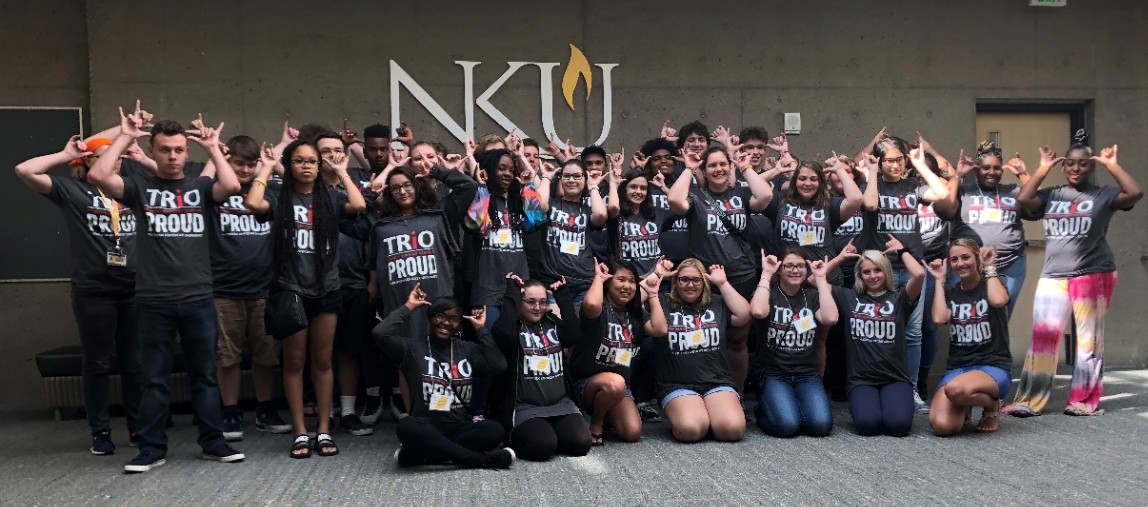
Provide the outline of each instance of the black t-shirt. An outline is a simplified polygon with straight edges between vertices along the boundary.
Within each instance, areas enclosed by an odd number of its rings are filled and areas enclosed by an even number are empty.
[[[773,218],[776,235],[782,247],[789,245],[799,246],[812,260],[822,260],[826,258],[833,258],[836,254],[833,231],[837,230],[842,224],[840,210],[844,197],[831,197],[826,208],[817,208],[811,204],[795,205],[789,202],[781,192],[776,192],[765,214]],[[841,270],[835,269],[828,277],[830,284],[839,284],[842,278]]]
[[[594,228],[590,222],[590,207],[582,202],[571,202],[561,199],[551,199],[545,230],[545,238],[541,248],[542,257],[541,264],[544,273],[554,277],[565,276],[568,284],[588,284],[594,275],[595,258],[587,239],[588,232]]]
[[[499,304],[505,288],[505,275],[512,271],[524,280],[530,279],[530,273],[523,247],[523,234],[520,227],[511,220],[505,197],[490,195],[495,210],[491,215],[492,229],[484,236],[475,236],[478,250],[477,258],[474,262],[475,280],[472,292],[472,304],[478,306],[495,306]]]
[[[842,319],[847,319],[849,338],[846,343],[847,371],[847,389],[862,385],[873,385],[878,386],[893,382],[908,382],[905,333],[906,322],[914,307],[914,303],[910,303],[903,290],[888,292],[880,296],[874,296],[864,293],[859,297],[853,289],[833,287],[833,293]]]
[[[191,301],[212,295],[213,289],[208,224],[216,221],[218,211],[212,195],[214,180],[208,177],[187,177],[176,180],[169,180],[146,174],[123,175],[124,189],[124,203],[134,210],[137,223],[148,224],[136,235],[137,274],[136,293],[138,300],[172,303]]]
[[[911,253],[916,259],[922,259],[924,255],[924,247],[922,242],[918,217],[918,204],[928,188],[915,177],[909,177],[896,182],[889,182],[879,179],[878,183],[879,205],[876,211],[865,213],[865,222],[863,236],[865,240],[862,245],[858,245],[859,250],[871,249],[884,252],[889,233],[897,238]],[[889,258],[894,268],[902,268],[904,264],[899,255],[890,254]]]
[[[852,216],[842,222],[835,230],[833,236],[833,250],[834,256],[842,251],[851,240],[858,249],[864,248],[863,239],[859,239],[864,229],[864,210],[860,207]],[[855,262],[851,262],[847,261],[839,266],[844,280],[851,277],[855,268]]]
[[[211,258],[215,294],[220,297],[251,300],[266,297],[273,276],[272,258],[271,223],[261,222],[244,204],[244,199],[250,189],[251,183],[243,186],[240,195],[229,196],[223,203],[218,203],[219,215],[218,227],[212,227]]]
[[[631,361],[642,339],[643,333],[642,325],[649,318],[645,315],[631,316],[626,308],[617,308],[604,300],[601,314],[595,319],[581,318],[581,337],[574,347],[572,357],[572,378],[583,379],[599,373],[610,372],[618,374],[628,381],[631,373]]]
[[[136,251],[135,247],[136,219],[132,209],[110,198],[103,199],[98,189],[88,181],[78,181],[72,178],[49,175],[52,182],[52,190],[44,196],[60,207],[64,217],[70,245],[69,258],[73,290],[80,294],[121,296],[130,295],[135,292]],[[119,232],[120,246],[127,258],[127,265],[123,267],[107,265],[107,254],[114,250],[116,242],[109,205],[115,206],[119,216]]]
[[[820,363],[817,353],[816,340],[818,332],[815,314],[819,309],[818,290],[811,288],[801,288],[797,295],[791,297],[785,294],[779,286],[773,285],[770,289],[770,316],[762,321],[765,327],[765,334],[758,356],[761,360],[766,375],[799,376],[818,375]]]
[[[683,216],[674,215],[670,209],[667,195],[658,187],[651,185],[648,189],[654,208],[664,211],[663,220],[660,224],[659,245],[666,258],[676,264],[682,260],[689,257],[689,240],[688,219]]]
[[[313,206],[314,192],[307,194],[291,192],[294,229],[293,250],[295,269],[282,270],[276,273],[274,286],[278,289],[294,291],[305,297],[316,298],[339,289],[338,254],[338,243],[331,245],[332,255],[327,261],[326,273],[317,273],[316,245],[313,228],[314,222],[314,211]],[[347,196],[342,191],[316,181],[315,191],[329,192],[331,207],[330,212],[342,217],[347,201]],[[275,215],[280,212],[278,192],[268,189],[264,199],[270,206],[268,213],[261,218],[273,223]]]
[[[674,309],[670,304],[669,293],[662,293],[661,305],[665,310],[668,326],[667,337],[657,339],[657,388],[659,400],[677,388],[686,388],[702,393],[717,386],[733,386],[733,378],[727,358],[725,340],[731,316],[720,295],[713,294],[709,307],[699,310],[686,306]]]
[[[952,314],[950,325],[951,332],[947,368],[950,369],[980,365],[994,366],[1007,371],[1011,370],[1012,360],[1009,345],[1007,306],[995,308],[989,304],[987,290],[987,278],[982,278],[979,284],[970,291],[965,291],[960,288],[959,284],[945,289],[945,295]]]
[[[544,318],[537,323],[531,324],[519,321],[517,338],[520,352],[517,363],[508,366],[518,369],[516,392],[516,404],[527,405],[543,407],[558,403],[567,397],[563,346],[559,337],[557,324],[551,318]],[[501,318],[519,320],[513,309],[508,309],[508,313]]]
[[[659,243],[659,236],[669,212],[659,208],[654,208],[654,218],[648,218],[639,213],[624,213],[611,221],[608,228],[615,233],[614,242],[615,260],[631,262],[639,268],[638,277],[644,277],[653,272],[658,258],[662,256],[662,250]]]
[[[749,249],[744,242],[729,232],[716,210],[710,205],[699,187],[692,187],[690,195],[690,209],[687,215],[689,227],[689,245],[690,253],[708,267],[715,264],[724,265],[729,281],[736,284],[753,278],[757,272],[753,258],[749,257]],[[744,230],[747,224],[747,213],[751,192],[747,187],[736,187],[719,193],[709,193],[715,205],[723,209],[730,223],[739,230]]]
[[[364,242],[350,236],[340,233],[339,244],[338,268],[341,288],[363,290],[367,287],[370,267],[367,256],[367,248]],[[373,175],[370,171],[355,167],[347,169],[348,175],[362,194],[369,210],[373,206],[376,196],[372,191],[370,187]]]
[[[926,204],[918,202],[918,213],[924,259],[928,261],[947,257],[951,231],[951,224],[949,220],[944,220],[936,214],[933,204]]]

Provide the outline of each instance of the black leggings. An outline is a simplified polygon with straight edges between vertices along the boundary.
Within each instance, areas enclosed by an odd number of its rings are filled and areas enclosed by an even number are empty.
[[[868,436],[882,434],[899,437],[907,436],[911,431],[915,409],[912,394],[912,387],[906,382],[894,382],[878,386],[864,385],[853,387],[848,394],[848,402],[856,431],[863,436]]]
[[[511,447],[519,458],[535,461],[544,461],[556,454],[571,456],[585,456],[591,448],[591,438],[588,426],[581,414],[576,413],[562,416],[532,418],[518,425],[511,433]]]
[[[505,431],[501,424],[493,421],[467,422],[440,422],[428,417],[409,416],[399,421],[396,425],[397,436],[405,452],[410,452],[423,457],[427,463],[439,463],[452,462],[458,466],[472,468],[480,466],[485,453],[497,449],[501,444],[505,436]]]

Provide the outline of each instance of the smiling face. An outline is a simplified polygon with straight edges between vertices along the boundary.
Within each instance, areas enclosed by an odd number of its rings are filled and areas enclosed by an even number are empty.
[[[246,184],[251,182],[256,175],[258,160],[253,160],[234,154],[228,158],[228,162],[241,184]]]
[[[808,276],[808,265],[805,260],[799,255],[791,253],[785,256],[782,260],[778,268],[779,282],[783,288],[790,289],[799,288]]]
[[[900,181],[905,176],[907,160],[905,155],[896,147],[889,147],[880,161],[881,171],[883,179],[890,182]]]
[[[860,275],[866,290],[870,292],[878,292],[886,290],[885,277],[884,271],[875,263],[868,259],[862,259],[859,268]]]
[[[417,200],[417,191],[413,183],[406,174],[397,171],[391,173],[387,179],[387,189],[400,209],[407,211],[413,209]]]
[[[949,255],[949,264],[952,270],[963,280],[974,280],[979,279],[980,273],[980,266],[978,257],[976,252],[964,246],[958,245],[954,245],[950,248]]]
[[[627,181],[624,191],[624,197],[631,206],[636,207],[641,205],[645,200],[648,194],[648,183],[645,177],[639,176]]]
[[[301,144],[290,154],[289,160],[291,173],[293,180],[299,183],[309,184],[314,182],[318,175],[319,165],[320,161],[318,152],[311,145]]]
[[[606,159],[599,154],[593,153],[585,156],[582,161],[584,166],[585,166],[587,175],[592,178],[600,177],[606,171]]]
[[[732,175],[731,170],[730,161],[726,153],[720,151],[716,151],[709,154],[704,162],[704,167],[706,184],[710,191],[715,192],[720,192],[727,189]]]
[[[820,175],[814,167],[802,166],[797,171],[791,184],[795,186],[796,191],[803,201],[811,201],[822,192],[822,181]]]
[[[652,165],[654,170],[668,177],[674,173],[674,161],[672,153],[670,151],[663,149],[658,149],[651,155],[650,155],[648,164]]]
[[[526,288],[522,295],[522,301],[519,308],[519,318],[525,322],[532,323],[536,323],[540,321],[546,313],[548,308],[548,300],[546,290],[541,286],[535,285]]]
[[[679,299],[688,304],[692,304],[701,297],[703,289],[706,280],[698,269],[692,266],[687,266],[679,269],[674,281],[674,288]]]
[[[441,163],[437,154],[432,146],[428,144],[417,144],[411,151],[411,159],[410,163],[413,169],[418,173],[423,175],[428,174],[433,166]]]
[[[508,189],[515,176],[515,165],[513,159],[508,155],[503,155],[500,159],[496,168],[493,178],[497,179],[502,189]]]
[[[996,188],[1000,181],[1003,174],[1003,169],[1001,161],[998,157],[991,155],[981,157],[978,163],[976,176],[978,184],[981,188],[992,189]]]
[[[616,307],[623,307],[630,303],[637,293],[638,287],[638,282],[635,273],[623,266],[619,266],[615,271],[613,277],[606,283],[606,294],[607,298],[612,305]]]
[[[582,168],[575,163],[566,163],[557,176],[560,178],[560,189],[563,197],[570,199],[580,199],[582,192],[585,188],[586,180],[586,176]]]
[[[683,148],[686,151],[697,154],[701,154],[708,146],[709,141],[707,137],[701,134],[695,133],[691,133],[686,137]]]
[[[431,331],[431,336],[436,340],[448,342],[456,335],[461,325],[461,313],[459,308],[455,307],[435,315],[430,319]]]
[[[1091,158],[1091,155],[1083,148],[1078,148],[1068,152],[1062,164],[1064,174],[1068,183],[1075,188],[1079,188],[1087,183],[1094,169],[1094,162]]]
[[[758,139],[743,140],[742,150],[749,154],[751,164],[756,168],[760,167],[766,152],[766,142]]]

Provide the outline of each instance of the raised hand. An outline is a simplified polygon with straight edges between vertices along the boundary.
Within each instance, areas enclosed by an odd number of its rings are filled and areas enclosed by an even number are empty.
[[[142,129],[149,129],[151,128],[154,115],[147,111],[141,108],[141,104],[139,99],[137,99],[135,109],[133,113],[140,121],[140,125]]]
[[[528,164],[522,167],[517,176],[517,178],[521,184],[525,185],[526,184],[535,181],[535,172],[533,168]]]
[[[456,170],[462,166],[464,159],[463,155],[451,153],[453,154],[447,154],[442,160],[443,165],[449,169]]]
[[[678,157],[678,160],[684,164],[685,168],[692,171],[700,168],[703,162],[699,154],[683,150],[682,157]]]
[[[775,167],[785,174],[790,175],[795,172],[798,166],[798,161],[788,152],[783,152]]]
[[[288,144],[298,139],[299,135],[299,130],[290,127],[289,121],[284,121],[283,128],[280,141],[281,144]]]
[[[898,252],[904,249],[903,245],[896,237],[891,234],[888,234],[888,240],[885,244],[884,254],[889,254]]]
[[[962,149],[959,155],[956,170],[958,177],[963,178],[973,170],[976,166],[975,162],[972,158],[965,154],[964,150]]]
[[[557,290],[561,287],[567,284],[567,280],[566,280],[565,276],[560,276],[558,280],[553,283],[549,286],[549,291],[552,292]]]
[[[570,139],[567,139],[564,152],[565,160],[573,159],[578,157],[579,153],[578,149],[573,145]]]
[[[934,150],[930,143],[924,138],[918,130],[917,133],[917,141],[918,147],[922,149],[926,153],[936,154]]]
[[[862,169],[867,172],[871,179],[875,179],[880,169],[879,162],[876,156],[867,153],[862,159],[858,161],[858,169]]]
[[[935,259],[927,264],[926,268],[929,273],[936,280],[943,283],[947,276],[947,260],[942,258],[938,259]]]
[[[341,176],[345,174],[349,163],[349,159],[346,153],[336,153],[322,159],[321,170],[331,171],[337,175]]]
[[[408,309],[412,311],[420,307],[426,306],[430,306],[431,302],[427,301],[425,292],[421,288],[421,284],[417,282],[409,294],[405,304]]]
[[[260,162],[266,167],[274,167],[278,162],[277,158],[275,155],[274,148],[271,144],[264,142],[261,147],[260,154]]]
[[[562,153],[562,151],[558,144],[554,134],[551,134],[548,144],[543,147],[543,150],[548,154],[556,159],[559,159],[559,157]]]
[[[1015,176],[1019,176],[1027,174],[1027,168],[1025,163],[1022,159],[1020,153],[1017,151],[1013,158],[1006,162],[1004,166],[1009,171]]]
[[[1056,152],[1052,151],[1048,146],[1043,146],[1039,148],[1040,154],[1040,167],[1045,168],[1052,168],[1064,160],[1064,157],[1059,156]]]
[[[781,134],[771,139],[769,143],[767,143],[767,148],[783,154],[789,152],[788,141],[785,134]]]
[[[828,272],[828,258],[826,257],[825,259],[812,261],[810,263],[810,268],[813,279],[814,278],[826,279]]]
[[[889,137],[887,130],[887,127],[883,126],[881,130],[877,132],[877,134],[872,138],[871,144],[874,145],[883,140]]]
[[[752,155],[747,151],[743,150],[731,151],[731,154],[734,160],[736,167],[740,169],[748,165],[752,168]]]
[[[136,142],[132,142],[121,156],[121,158],[131,160],[142,164],[148,158],[141,148]]]
[[[1091,159],[1107,167],[1110,167],[1114,165],[1118,165],[1118,145],[1114,144],[1113,146],[1104,148],[1101,149],[1099,154],[1092,156]]]
[[[392,150],[388,162],[387,169],[392,169],[409,165],[410,157],[407,151],[402,151]]]
[[[77,135],[73,135],[69,139],[62,151],[64,154],[73,159],[82,158],[92,155],[92,152],[88,150],[81,136]]]
[[[213,128],[209,127],[205,127],[200,130],[200,137],[192,136],[188,138],[206,150],[217,149],[222,144],[220,140],[222,131],[225,125],[222,121],[217,127]]]
[[[736,154],[742,152],[742,144],[739,136],[733,135],[727,137],[724,144],[730,154]]]
[[[586,178],[587,184],[586,188],[588,189],[598,187],[606,176],[606,173],[597,173],[597,176],[590,176],[588,173]]]
[[[556,165],[548,162],[543,162],[541,169],[541,176],[553,181],[559,169]]]
[[[996,266],[997,250],[995,246],[987,246],[980,249],[980,257],[982,268],[994,267]]]
[[[620,152],[609,154],[609,160],[611,169],[617,168],[620,172],[625,160],[624,151],[625,151],[623,146]]]
[[[485,326],[486,316],[485,308],[477,308],[472,310],[470,315],[463,315],[462,318],[468,322],[476,330],[480,330]]]
[[[764,248],[761,252],[761,256],[763,273],[768,273],[770,277],[779,270],[780,263],[779,259],[773,255],[766,255]]]
[[[724,146],[728,146],[730,137],[730,131],[725,127],[719,124],[711,134],[710,138],[720,143]]]
[[[636,151],[632,156],[631,168],[640,169],[644,169],[648,162],[649,158],[640,151]]]
[[[724,267],[719,264],[714,264],[709,267],[708,273],[703,273],[703,275],[709,282],[718,287],[719,287],[727,283],[727,278]]]
[[[523,280],[517,275],[512,272],[508,272],[505,276],[506,279],[514,281],[519,288],[524,288],[525,284]]]
[[[665,256],[661,256],[655,263],[654,273],[663,278],[673,276],[677,271],[672,269],[674,268],[673,262],[665,258]]]
[[[665,176],[661,172],[657,172],[659,173],[654,174],[650,182],[653,185],[661,189],[664,193],[668,192],[668,188],[665,181]]]
[[[349,122],[345,117],[343,124],[343,126],[339,133],[340,137],[345,145],[349,146],[349,145],[363,142],[357,135],[357,133],[349,123]]]
[[[135,139],[146,136],[149,134],[142,129],[143,122],[136,114],[126,115],[125,114],[122,107],[119,108],[120,120],[120,130],[121,134],[127,135]]]
[[[414,144],[414,137],[413,132],[405,122],[400,122],[400,126],[395,129],[396,136],[394,140],[402,143],[408,146]]]
[[[609,271],[609,267],[604,263],[599,263],[595,257],[594,261],[595,265],[594,271],[596,279],[602,281],[603,283],[613,278],[613,275]]]
[[[186,132],[193,133],[201,133],[206,127],[204,122],[203,113],[197,113],[197,117],[189,122],[189,126],[192,127]],[[138,112],[134,114],[138,114]]]
[[[910,162],[916,167],[927,167],[927,161],[925,155],[926,151],[922,147],[918,147],[910,150],[909,155]]]
[[[678,138],[676,129],[670,126],[670,120],[666,120],[661,129],[659,136],[672,142],[676,142]]]

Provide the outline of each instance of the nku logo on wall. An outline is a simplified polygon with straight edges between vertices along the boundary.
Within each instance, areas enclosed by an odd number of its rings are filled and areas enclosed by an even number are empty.
[[[403,88],[461,143],[468,135],[473,138],[475,105],[506,131],[516,130],[526,136],[528,132],[517,125],[492,103],[491,99],[498,90],[523,67],[532,66],[539,70],[540,112],[544,135],[535,137],[541,141],[555,137],[561,147],[564,137],[556,131],[554,122],[553,71],[561,63],[549,62],[508,62],[508,69],[476,97],[475,93],[474,70],[481,62],[475,61],[455,61],[463,70],[464,86],[464,126],[460,124],[436,101],[396,61],[390,60],[390,91],[391,125],[398,125],[401,121],[400,92]],[[571,44],[571,55],[563,75],[561,85],[563,97],[571,110],[575,110],[574,93],[579,81],[585,82],[587,100],[594,89],[594,71],[590,63],[580,49]],[[617,63],[593,64],[599,69],[602,93],[603,113],[602,131],[594,144],[603,144],[608,136],[612,122],[612,97],[611,74]]]

